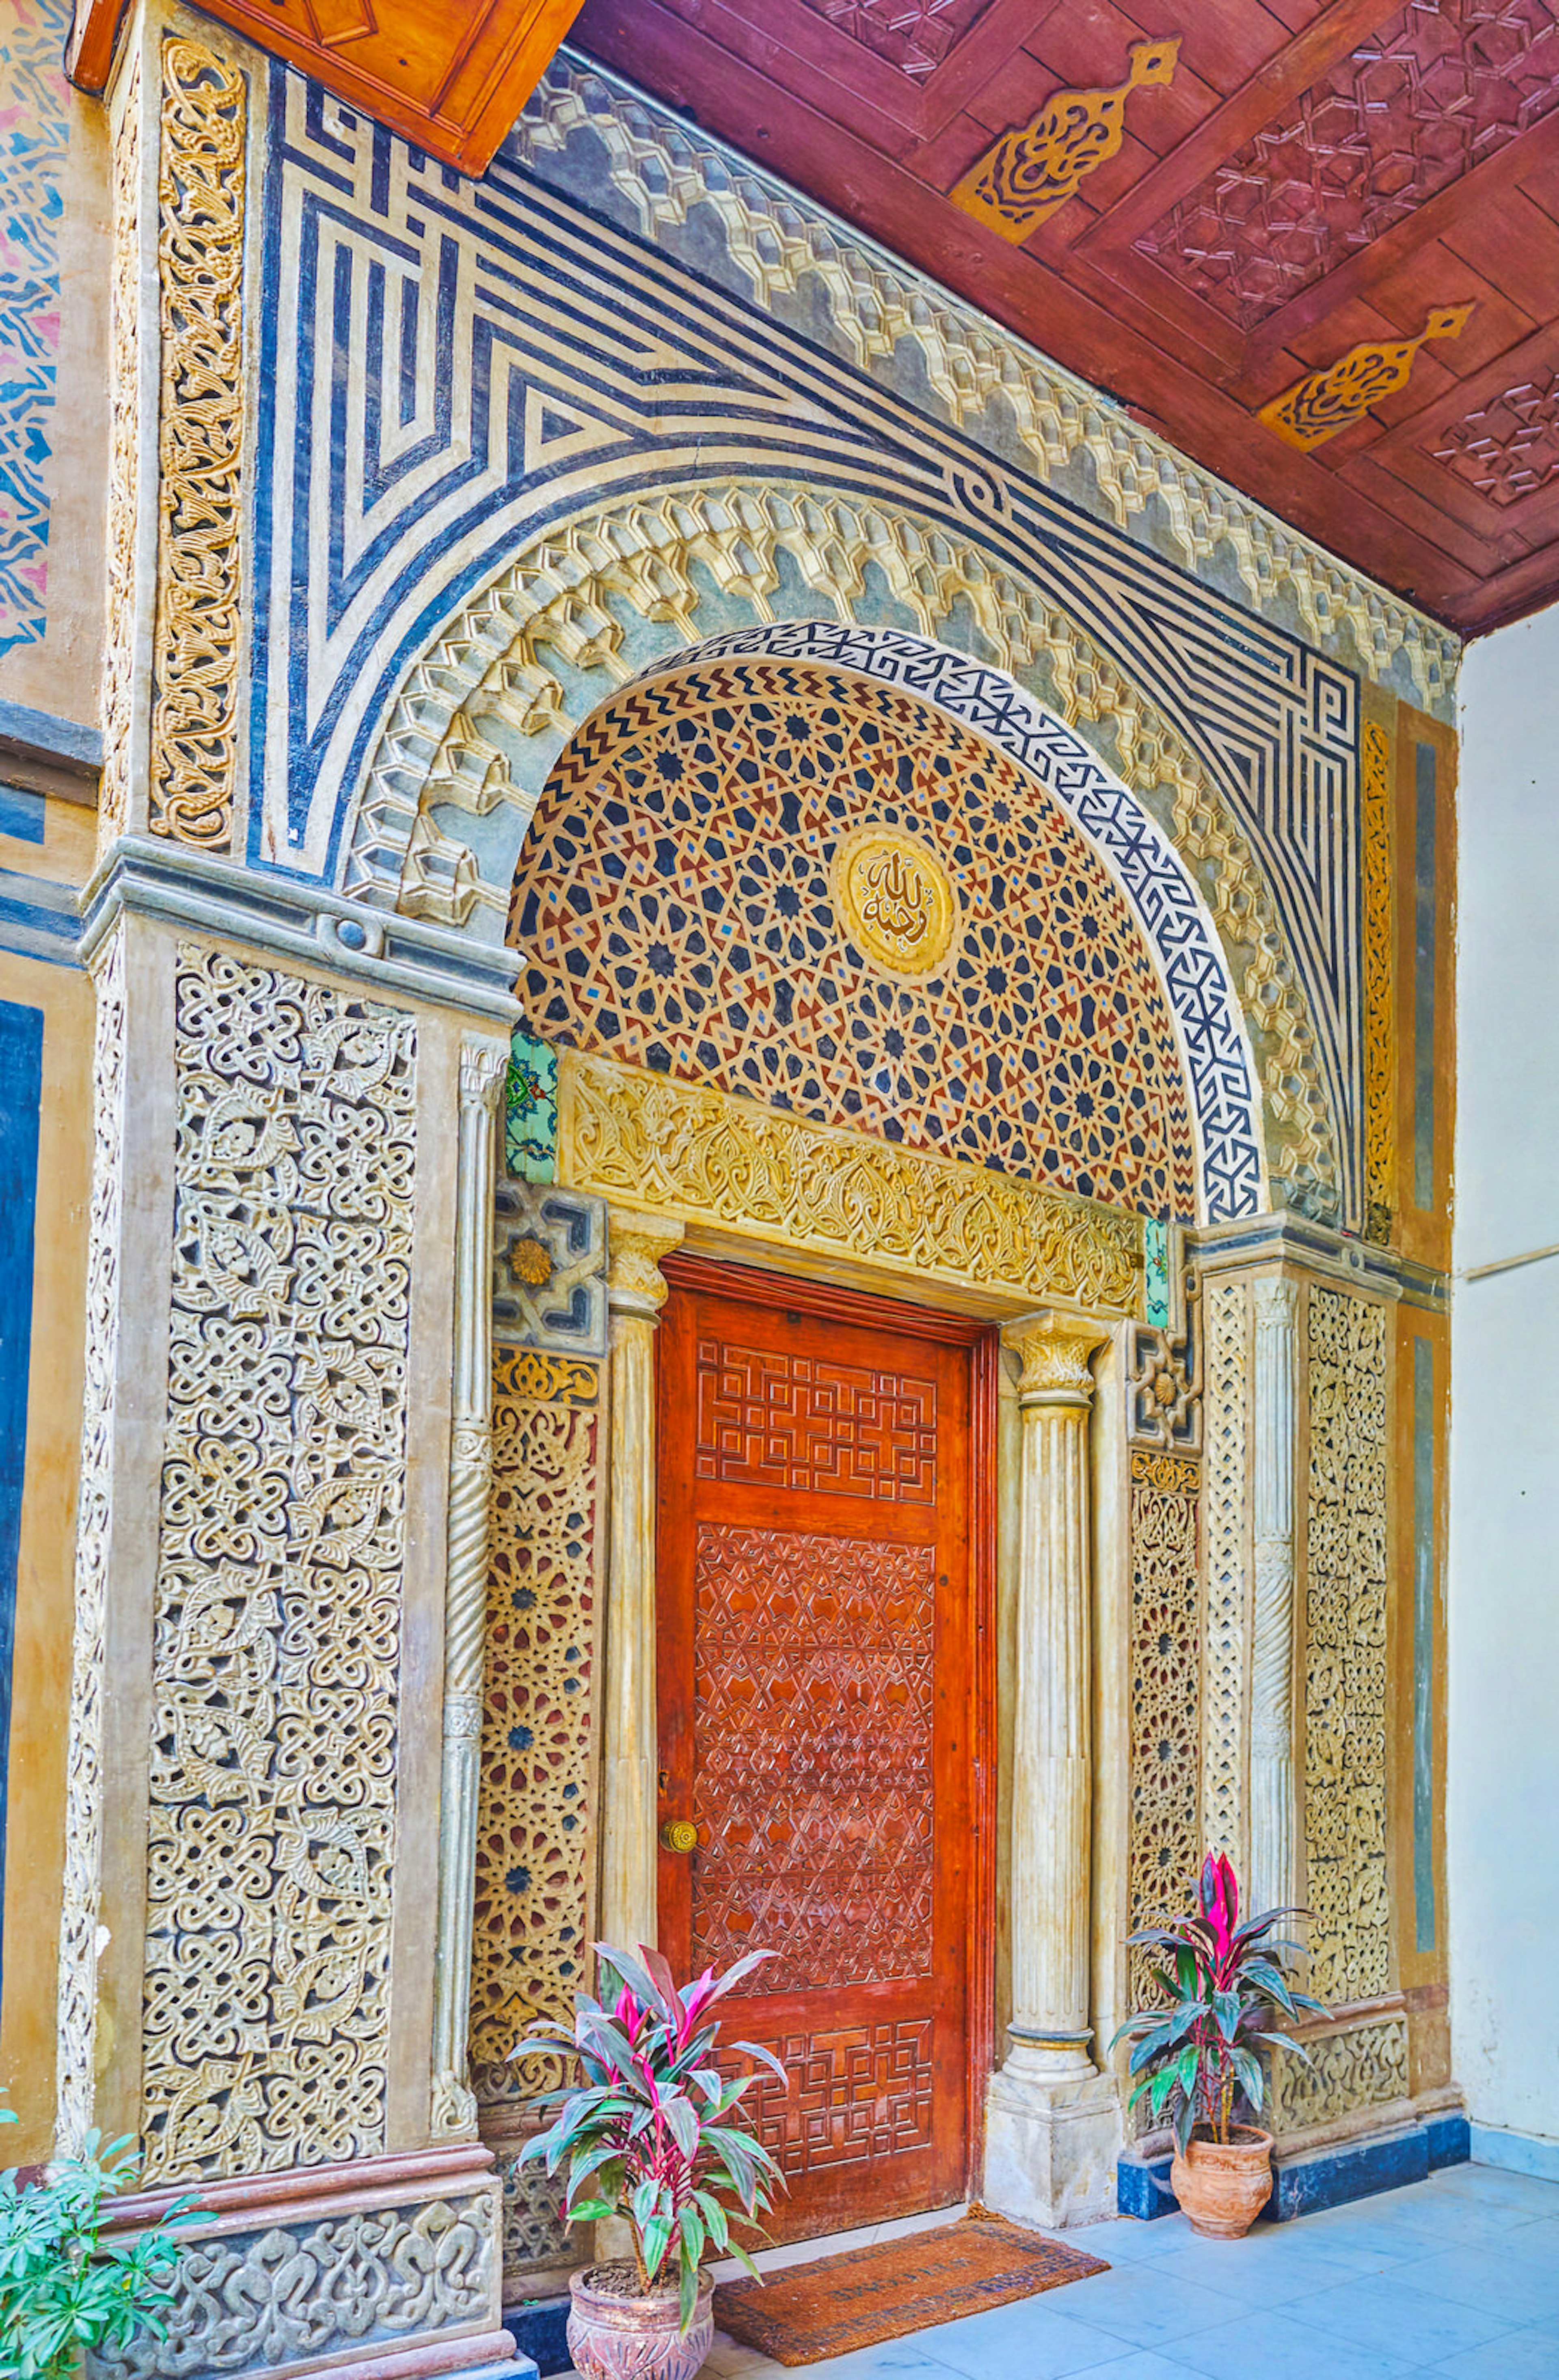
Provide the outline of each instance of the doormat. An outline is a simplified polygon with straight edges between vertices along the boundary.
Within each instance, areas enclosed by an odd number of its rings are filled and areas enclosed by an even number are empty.
[[[974,2213],[950,2225],[773,2272],[761,2285],[749,2278],[718,2286],[713,2302],[715,2323],[732,2337],[786,2366],[803,2366],[1022,2299],[1109,2269],[1104,2262],[999,2217]]]

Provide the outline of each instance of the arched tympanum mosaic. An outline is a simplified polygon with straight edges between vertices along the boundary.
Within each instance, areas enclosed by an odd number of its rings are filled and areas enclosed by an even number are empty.
[[[535,1035],[863,1131],[1161,1217],[1195,1220],[1196,1138],[1174,1018],[1145,933],[1102,858],[1055,795],[1006,753],[903,688],[807,661],[713,661],[626,689],[575,734],[543,790],[515,884],[509,939],[524,956],[518,988]]]

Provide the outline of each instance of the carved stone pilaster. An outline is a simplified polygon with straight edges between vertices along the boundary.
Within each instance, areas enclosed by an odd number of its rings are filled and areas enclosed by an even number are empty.
[[[496,1112],[507,1056],[505,1044],[472,1038],[462,1044],[459,1075],[452,1427],[447,1518],[443,1759],[431,2121],[435,2135],[474,2130],[477,2104],[466,2076],[486,1593],[488,1506],[491,1476],[491,1305],[490,1264]]]
[[[1090,2058],[1089,1998],[1091,1628],[1089,1425],[1094,1386],[1090,1358],[1105,1335],[1097,1325],[1048,1313],[1004,1333],[1020,1357],[1021,1473],[1011,1864],[1013,2012],[1006,2059],[990,2092],[985,2189],[991,2203],[1019,2217],[1048,2223],[1081,2220],[1109,2206],[1119,2122],[1113,2088]]]
[[[1295,1509],[1294,1443],[1297,1412],[1296,1285],[1281,1276],[1258,1280],[1253,1285],[1254,1354],[1251,1396],[1253,1475],[1253,1614],[1250,1674],[1249,1827],[1249,1894],[1251,1907],[1291,1906],[1295,1900],[1296,1815],[1294,1784]]]
[[[656,1717],[654,1679],[655,1466],[653,1333],[669,1289],[658,1265],[684,1238],[682,1225],[614,1207],[608,1216],[610,1339],[610,1463],[603,1713],[604,1741],[602,1815],[601,1924],[604,1939],[631,1948],[654,1939],[656,1915],[655,1802]]]

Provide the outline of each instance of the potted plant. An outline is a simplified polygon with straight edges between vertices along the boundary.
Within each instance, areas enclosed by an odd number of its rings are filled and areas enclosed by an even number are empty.
[[[6,2380],[75,2380],[86,2353],[122,2348],[139,2331],[163,2337],[179,2245],[166,2227],[190,2219],[192,2202],[184,2199],[166,2210],[161,2224],[118,2244],[102,2238],[111,2215],[108,2202],[135,2180],[139,2161],[127,2137],[103,2146],[100,2133],[89,2132],[80,2156],[56,2160],[34,2181],[24,2182],[18,2168],[0,2173],[0,2372]],[[0,2111],[0,2120],[16,2120],[9,2109]]]
[[[545,2055],[579,2063],[580,2081],[540,2095],[537,2106],[556,2108],[549,2125],[526,2143],[521,2158],[543,2159],[549,2176],[568,2161],[564,2211],[571,2221],[627,2220],[634,2262],[598,2264],[572,2276],[567,2339],[576,2372],[589,2380],[688,2380],[701,2368],[713,2339],[713,2284],[702,2276],[706,2252],[731,2255],[756,2275],[749,2254],[732,2235],[733,2206],[752,2229],[784,2180],[772,2155],[740,2122],[740,2102],[756,2076],[729,2077],[715,2065],[719,2023],[709,2015],[715,2003],[771,1952],[749,1953],[717,1978],[712,1969],[679,1993],[664,1957],[640,1945],[639,1958],[597,1944],[598,1965],[617,1991],[611,2009],[583,1995],[577,1999],[574,2027],[533,2027],[510,2056]],[[750,2043],[728,2046],[772,2069],[785,2085],[785,2070],[769,2051]]]
[[[1229,1861],[1207,1855],[1198,1885],[1199,1912],[1176,1925],[1133,1932],[1128,1942],[1158,1949],[1166,1961],[1151,1971],[1167,2003],[1134,2012],[1114,2037],[1133,2039],[1131,2107],[1146,2096],[1155,2121],[1171,2112],[1175,2146],[1170,2186],[1195,2230],[1207,2237],[1242,2238],[1270,2195],[1273,2136],[1257,2125],[1233,2120],[1240,2098],[1257,2117],[1264,2105],[1265,2080],[1256,2046],[1274,2043],[1309,2065],[1308,2052],[1289,2035],[1271,2030],[1275,2015],[1321,2010],[1322,2004],[1295,1987],[1285,1973],[1285,1960],[1298,1946],[1273,1938],[1272,1930],[1284,1917],[1307,1912],[1281,1908],[1238,1923],[1238,1883]]]

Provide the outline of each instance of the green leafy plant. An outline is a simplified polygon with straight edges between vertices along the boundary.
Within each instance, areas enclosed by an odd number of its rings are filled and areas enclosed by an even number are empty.
[[[122,2346],[140,2329],[164,2335],[178,2249],[170,2228],[191,2218],[192,2202],[181,2200],[166,2211],[160,2225],[118,2243],[102,2239],[113,2198],[135,2180],[140,2161],[128,2137],[104,2144],[95,2131],[88,2134],[81,2155],[53,2162],[40,2180],[24,2184],[18,2168],[0,2173],[0,2380],[73,2380],[85,2350]],[[15,2120],[14,2111],[0,2109],[0,2117]]]
[[[1198,1884],[1199,1912],[1175,1925],[1134,1931],[1127,1941],[1159,1950],[1163,1961],[1150,1972],[1168,2003],[1132,2013],[1114,2039],[1132,2038],[1130,2107],[1146,2095],[1155,2122],[1170,2109],[1176,2143],[1183,2156],[1197,2128],[1227,2145],[1238,2093],[1259,2116],[1264,2102],[1265,2080],[1256,2046],[1279,2043],[1288,2055],[1311,2063],[1301,2043],[1271,2028],[1276,2012],[1291,2017],[1303,2009],[1324,2013],[1321,2003],[1294,1986],[1285,1972],[1285,1961],[1299,1946],[1272,1936],[1281,1919],[1308,1912],[1285,1907],[1238,1923],[1239,1887],[1230,1862],[1207,1855]]]
[[[664,1957],[640,1945],[639,1959],[604,1944],[595,1946],[600,1968],[618,1988],[611,2009],[582,1994],[577,2000],[574,2027],[534,2027],[510,2053],[515,2058],[541,2054],[578,2063],[580,2082],[540,2095],[534,2104],[557,2109],[550,2124],[526,2144],[521,2158],[543,2159],[549,2176],[568,2161],[566,2209],[569,2220],[590,2223],[620,2215],[630,2226],[640,2289],[677,2289],[680,2327],[686,2333],[696,2310],[701,2265],[711,2247],[757,2273],[748,2252],[732,2235],[733,2218],[755,2231],[784,2181],[774,2159],[740,2122],[740,2102],[757,2077],[723,2075],[714,2061],[720,2024],[709,2015],[715,2003],[772,1953],[751,1952],[717,1978],[713,1969],[679,1992]],[[761,2063],[787,2085],[784,2069],[768,2049],[740,2041],[728,2047]]]

